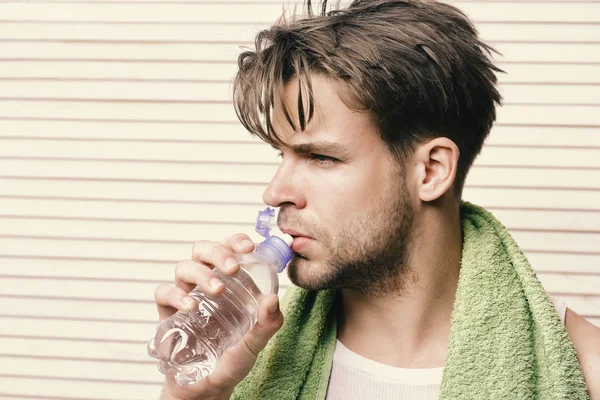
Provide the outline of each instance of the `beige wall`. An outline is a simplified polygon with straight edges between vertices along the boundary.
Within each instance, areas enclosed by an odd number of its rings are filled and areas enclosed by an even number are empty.
[[[199,239],[218,239],[239,231],[251,233],[262,192],[278,163],[271,148],[251,138],[237,123],[229,98],[229,86],[240,44],[250,46],[256,30],[274,20],[282,10],[279,2],[162,2],[82,0],[60,3],[37,1],[0,3],[0,306],[0,399],[150,399],[158,397],[161,377],[144,348],[156,325],[152,291],[159,282],[171,281],[175,261],[189,258],[192,243]],[[483,37],[505,54],[498,64],[509,73],[499,78],[506,101],[492,135],[469,178],[464,198],[488,207],[505,223],[530,259],[546,289],[597,325],[600,321],[600,2],[467,1],[455,3],[475,19]]]

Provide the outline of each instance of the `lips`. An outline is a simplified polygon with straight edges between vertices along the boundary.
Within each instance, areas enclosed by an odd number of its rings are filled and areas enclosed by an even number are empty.
[[[284,233],[288,234],[293,237],[293,242],[291,246],[292,251],[297,252],[301,251],[301,250],[306,248],[314,239],[300,232],[285,228],[279,229]]]
[[[303,237],[307,238],[312,239],[311,237],[300,232],[285,228],[280,228],[280,230],[284,233],[289,235],[295,238],[296,237]]]
[[[291,248],[293,252],[299,252],[306,248],[313,240],[314,239],[302,236],[295,236]]]

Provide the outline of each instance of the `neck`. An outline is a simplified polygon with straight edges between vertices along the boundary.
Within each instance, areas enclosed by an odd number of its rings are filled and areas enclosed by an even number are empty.
[[[388,365],[404,368],[430,368],[444,366],[451,324],[451,317],[458,281],[462,251],[462,230],[458,207],[449,206],[445,208],[429,207],[420,210],[415,233],[412,237],[408,257],[409,263],[406,267],[401,286],[396,293],[376,297],[362,294],[350,289],[341,289],[341,304],[342,310],[338,324],[338,338],[346,347],[367,358]]]

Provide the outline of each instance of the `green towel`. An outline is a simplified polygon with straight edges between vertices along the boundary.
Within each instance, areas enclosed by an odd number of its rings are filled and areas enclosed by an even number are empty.
[[[449,344],[442,381],[440,400],[492,399],[497,400],[589,400],[581,369],[573,346],[552,303],[521,250],[500,222],[488,211],[464,201],[461,208],[464,240],[460,274],[453,312]],[[232,398],[250,400],[325,399],[336,339],[336,318],[339,302],[334,290],[310,292],[300,288],[289,289],[282,301],[285,323],[261,353],[252,371],[236,388]]]

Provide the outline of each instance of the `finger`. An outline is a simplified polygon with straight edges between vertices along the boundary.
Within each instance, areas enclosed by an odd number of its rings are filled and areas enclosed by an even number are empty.
[[[276,332],[280,329],[283,324],[283,316],[278,306],[278,299],[276,295],[269,295],[261,303],[259,309],[258,322],[245,334],[240,342],[226,350],[220,358],[214,371],[210,376],[215,384],[225,387],[233,387],[243,379],[245,378],[255,364],[258,353],[263,350],[268,342]],[[274,313],[269,313],[268,308],[275,302],[276,308]]]
[[[154,294],[160,321],[174,314],[179,310],[189,311],[195,306],[196,302],[191,297],[187,296],[187,293],[180,288],[166,284],[162,284],[156,288]]]
[[[181,288],[184,292],[188,293],[197,287],[203,292],[209,294],[218,294],[223,291],[224,285],[217,275],[209,266],[190,260],[185,260],[177,263],[175,270],[175,283],[177,287]]]
[[[239,264],[231,247],[214,242],[205,241],[195,242],[192,252],[192,260],[204,264],[213,266],[226,275],[233,275],[239,271]]]
[[[270,339],[281,327],[283,323],[283,316],[279,308],[279,299],[276,294],[272,294],[265,297],[260,303],[257,322],[242,339],[246,347],[249,352],[256,356],[266,345]]]
[[[249,237],[248,235],[242,233],[238,233],[231,236],[222,240],[221,244],[228,246],[236,252],[243,253],[249,253],[255,250],[255,245]]]

